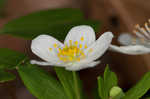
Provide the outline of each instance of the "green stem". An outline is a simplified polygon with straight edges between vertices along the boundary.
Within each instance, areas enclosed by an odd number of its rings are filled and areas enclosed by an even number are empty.
[[[80,88],[79,88],[77,75],[75,71],[71,72],[73,73],[73,77],[75,89],[75,92],[77,99],[80,99]]]

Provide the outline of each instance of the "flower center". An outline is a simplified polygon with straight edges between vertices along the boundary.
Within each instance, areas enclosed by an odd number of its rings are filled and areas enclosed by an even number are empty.
[[[79,48],[77,45],[78,44],[74,45],[68,46],[67,45],[63,48],[62,49],[60,48],[59,47],[59,51],[57,55],[60,60],[64,62],[70,62],[79,61],[84,58],[85,58],[85,55],[82,49],[80,48],[82,48],[82,44],[79,44]],[[77,43],[76,41],[75,43]]]

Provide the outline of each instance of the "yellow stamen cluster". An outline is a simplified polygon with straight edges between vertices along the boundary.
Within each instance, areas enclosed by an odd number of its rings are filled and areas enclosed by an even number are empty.
[[[59,59],[65,62],[79,61],[83,58],[85,57],[85,55],[81,48],[79,47],[78,49],[78,47],[74,45],[68,46],[66,45],[63,49],[59,49],[59,53],[57,55]]]
[[[147,22],[146,24],[145,22],[144,27],[140,27],[140,25],[139,24],[135,25],[135,30],[133,30],[133,33],[140,39],[141,43],[146,43],[144,42],[150,41],[150,29]],[[133,43],[137,42],[135,41],[137,40],[133,40]],[[150,19],[149,22],[150,24]]]
[[[87,45],[85,45],[84,47],[86,50],[87,46]]]
[[[57,48],[58,45],[56,43],[53,45],[55,49],[56,48]]]
[[[84,37],[81,37],[80,40],[83,41],[84,39]]]
[[[72,62],[79,61],[84,58],[85,58],[85,55],[83,49],[86,49],[87,47],[86,43],[85,45],[80,44],[78,41],[74,41],[74,42],[71,40],[69,40],[69,44],[64,46],[64,48],[58,48],[60,47],[56,44],[57,43],[53,44],[53,47],[58,49],[58,51],[57,55],[60,60],[64,62]],[[90,53],[94,50],[92,48],[87,51]],[[84,37],[81,37],[80,40],[83,41],[84,39]],[[50,51],[52,51],[52,48],[49,48]]]
[[[50,51],[52,51],[52,48],[49,48]]]

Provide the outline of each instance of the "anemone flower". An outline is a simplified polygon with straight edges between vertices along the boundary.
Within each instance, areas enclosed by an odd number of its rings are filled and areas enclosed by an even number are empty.
[[[85,25],[80,25],[82,26],[76,26],[71,29],[67,35],[64,41],[64,44],[57,40],[53,37],[48,35],[40,35],[34,39],[32,41],[31,48],[32,52],[45,61],[41,61],[31,60],[31,64],[46,65],[63,67],[68,70],[73,71],[77,71],[85,68],[92,67],[93,67],[101,62],[95,60],[97,59],[104,54],[104,52],[108,49],[113,37],[113,36],[111,32],[107,32],[103,34],[96,40],[94,29],[89,26]]]
[[[150,53],[150,28],[148,27],[148,23],[145,23],[144,28],[139,26],[140,25],[136,25],[135,28],[134,32],[133,30],[133,35],[132,35],[128,33],[124,33],[119,36],[118,41],[124,46],[120,46],[110,45],[110,49],[109,47],[110,50],[126,54],[133,55],[143,54]],[[149,21],[150,23],[150,20]]]

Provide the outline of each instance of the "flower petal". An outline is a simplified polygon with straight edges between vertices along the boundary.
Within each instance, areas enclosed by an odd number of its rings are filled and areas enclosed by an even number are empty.
[[[148,42],[143,41],[146,39],[141,39],[137,37],[135,37],[128,33],[122,33],[118,38],[118,40],[120,44],[128,46],[129,45],[137,45],[150,46],[146,43]]]
[[[135,45],[131,46],[133,45],[129,46],[122,46],[118,47],[120,46],[111,45],[110,46],[109,50],[122,53],[130,55],[136,55],[143,54],[150,53],[150,48],[145,47],[141,45]]]
[[[87,62],[83,64],[83,63],[81,64],[77,63],[79,64],[74,64],[66,67],[66,70],[75,71],[77,71],[88,68],[91,68],[95,66],[101,62],[99,61],[94,61],[92,62]]]
[[[105,32],[107,33],[101,34],[103,35],[99,37],[98,40],[89,47],[84,51],[88,60],[93,61],[95,60],[104,54],[104,53],[108,48],[112,40],[113,36],[114,35],[110,32]]]
[[[53,63],[41,61],[31,60],[30,62],[31,64],[35,64],[43,66],[51,66],[49,65],[53,66],[64,67],[67,66],[65,64],[55,63],[56,64]]]
[[[122,33],[118,38],[119,43],[123,45],[132,45],[133,41],[133,36],[128,33]]]
[[[39,36],[33,40],[32,39],[31,48],[32,52],[44,60],[51,63],[55,63],[60,62],[57,56],[58,47],[61,47],[59,48],[63,47],[63,44],[54,38],[50,36],[46,35],[41,35]]]
[[[79,43],[83,45],[81,46],[88,46],[92,44],[95,40],[95,33],[92,27],[85,25],[79,25],[81,26],[76,26],[71,29],[66,37],[65,41],[64,42],[65,44],[70,45],[71,42],[74,43],[77,41],[78,45]]]
[[[93,67],[101,63],[99,62],[101,61],[94,61],[86,65],[89,67]]]

